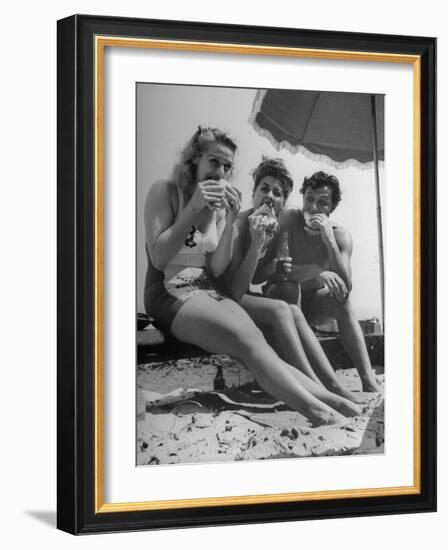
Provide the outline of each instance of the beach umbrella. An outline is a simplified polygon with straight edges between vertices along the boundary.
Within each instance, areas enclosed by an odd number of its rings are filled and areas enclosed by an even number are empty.
[[[301,152],[317,161],[323,161],[341,168],[354,165],[361,169],[372,169],[375,180],[381,287],[383,321],[384,325],[384,273],[383,240],[381,213],[381,200],[379,182],[379,162],[384,160],[384,96],[376,94],[287,90],[259,90],[256,95],[250,119],[251,124],[259,134],[269,139],[277,150],[284,148],[293,153]]]

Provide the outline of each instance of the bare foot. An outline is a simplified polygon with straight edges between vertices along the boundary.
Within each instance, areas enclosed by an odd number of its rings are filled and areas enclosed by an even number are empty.
[[[360,405],[356,404],[349,400],[342,398],[339,404],[334,406],[340,413],[347,417],[352,417],[359,416],[363,413],[365,408]]]
[[[340,396],[356,404],[362,405],[367,403],[368,399],[364,396],[358,396],[347,390],[338,384],[336,383],[331,383],[327,389],[331,392]]]
[[[314,428],[315,427],[326,425],[332,425],[337,424],[345,420],[344,416],[335,411],[330,408],[327,409],[329,410],[311,411],[308,417]]]
[[[334,409],[346,417],[350,417],[359,416],[362,414],[362,405],[355,403],[351,400],[328,391],[319,398],[326,403],[330,407]]]
[[[382,391],[381,388],[373,376],[372,378],[366,379],[362,379],[362,391],[365,392],[373,392],[378,393]]]
[[[352,392],[348,398],[350,400],[354,403],[360,405],[364,405],[366,404],[372,399],[364,396],[355,396]]]

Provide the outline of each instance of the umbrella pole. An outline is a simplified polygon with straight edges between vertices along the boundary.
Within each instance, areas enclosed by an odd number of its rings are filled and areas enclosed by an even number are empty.
[[[384,296],[385,292],[384,271],[383,233],[382,228],[381,203],[378,161],[378,144],[377,135],[376,112],[375,95],[371,95],[372,132],[373,152],[374,170],[376,191],[377,213],[377,220],[378,236],[379,250],[380,272],[381,296],[382,319],[383,333],[385,329],[385,314],[384,310],[385,304]]]

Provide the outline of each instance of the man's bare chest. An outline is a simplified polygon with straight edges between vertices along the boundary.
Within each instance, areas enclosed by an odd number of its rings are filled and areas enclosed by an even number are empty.
[[[320,237],[309,237],[303,234],[292,235],[292,240],[290,237],[290,254],[293,264],[299,265],[312,264],[317,264],[325,267],[328,263],[328,253],[326,248]]]

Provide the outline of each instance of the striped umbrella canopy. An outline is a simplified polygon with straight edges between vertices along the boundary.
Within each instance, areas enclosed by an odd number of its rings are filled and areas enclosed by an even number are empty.
[[[270,139],[277,148],[285,148],[293,152],[303,151],[327,156],[336,163],[344,163],[350,160],[355,161],[360,168],[367,168],[361,164],[374,162],[375,149],[373,140],[374,124],[376,125],[377,145],[376,153],[378,161],[384,160],[384,96],[361,93],[329,92],[285,90],[260,90],[255,99],[251,120],[256,130]],[[375,117],[371,114],[374,107]]]

